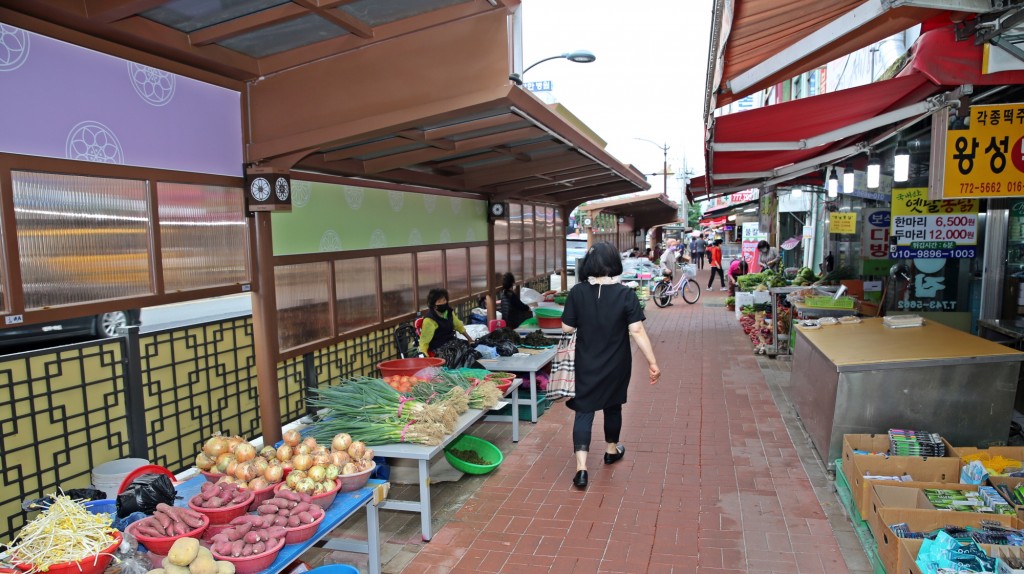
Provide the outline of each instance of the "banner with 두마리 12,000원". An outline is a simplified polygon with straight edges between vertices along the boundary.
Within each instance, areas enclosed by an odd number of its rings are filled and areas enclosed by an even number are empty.
[[[942,196],[948,198],[1024,197],[1024,103],[1011,104],[971,106],[970,129],[949,131],[947,136],[943,190]]]
[[[975,199],[929,200],[927,188],[897,188],[893,190],[890,237],[896,241],[890,244],[889,259],[928,259],[973,258],[976,254],[979,201]]]

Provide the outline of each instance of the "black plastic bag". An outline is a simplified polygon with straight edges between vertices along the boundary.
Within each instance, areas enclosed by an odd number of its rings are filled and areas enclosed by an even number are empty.
[[[495,348],[498,355],[504,357],[508,357],[513,355],[519,351],[516,345],[510,341],[504,341],[497,344]]]
[[[470,346],[466,341],[460,339],[456,339],[443,345],[434,352],[435,357],[444,359],[446,367],[450,369],[469,368],[473,368],[482,355]]]
[[[117,514],[119,518],[123,518],[135,512],[142,512],[148,515],[153,514],[158,504],[163,503],[173,506],[175,498],[177,494],[169,477],[163,474],[145,474],[135,479],[127,489],[116,497]]]

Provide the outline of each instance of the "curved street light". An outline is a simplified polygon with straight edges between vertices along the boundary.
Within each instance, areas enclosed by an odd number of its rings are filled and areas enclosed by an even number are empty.
[[[564,53],[563,54],[542,59],[525,68],[521,74],[512,73],[508,78],[517,85],[523,85],[522,76],[532,68],[544,62],[557,59],[566,59],[572,62],[579,63],[591,63],[596,60],[596,56],[591,52],[587,50],[577,50],[572,52]]]

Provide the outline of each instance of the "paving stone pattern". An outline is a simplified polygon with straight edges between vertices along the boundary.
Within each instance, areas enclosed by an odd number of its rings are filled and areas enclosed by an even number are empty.
[[[382,511],[385,572],[409,574],[438,573],[599,573],[730,573],[857,574],[865,570],[863,555],[842,528],[845,521],[818,460],[811,455],[780,386],[789,364],[765,365],[769,378],[778,375],[770,390],[758,361],[731,312],[712,305],[677,303],[663,310],[649,304],[646,323],[664,376],[655,387],[645,383],[647,363],[637,351],[629,402],[625,407],[622,440],[627,448],[625,459],[610,467],[602,464],[601,415],[597,419],[589,464],[591,485],[584,493],[571,488],[575,468],[571,443],[572,412],[558,403],[534,425],[524,423],[520,444],[511,445],[507,424],[483,423],[472,432],[497,444],[507,454],[504,464],[492,474],[434,486],[436,536],[427,544],[419,538],[419,515]],[[304,556],[309,564],[348,562],[365,568],[365,557],[322,551]],[[337,534],[365,538],[365,524],[355,521]],[[705,293],[702,301],[720,305],[725,294]],[[415,497],[410,487],[396,487],[394,496]],[[774,401],[781,401],[791,429]],[[802,447],[799,454],[790,433]],[[812,471],[814,486],[803,464]]]

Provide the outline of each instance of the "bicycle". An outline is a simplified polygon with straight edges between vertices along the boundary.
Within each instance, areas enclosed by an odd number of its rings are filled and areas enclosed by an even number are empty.
[[[671,277],[662,277],[654,288],[652,298],[654,302],[658,307],[663,308],[668,306],[675,295],[680,295],[684,301],[690,304],[696,303],[700,297],[700,288],[695,279],[689,271],[684,270],[678,283],[671,285]]]

